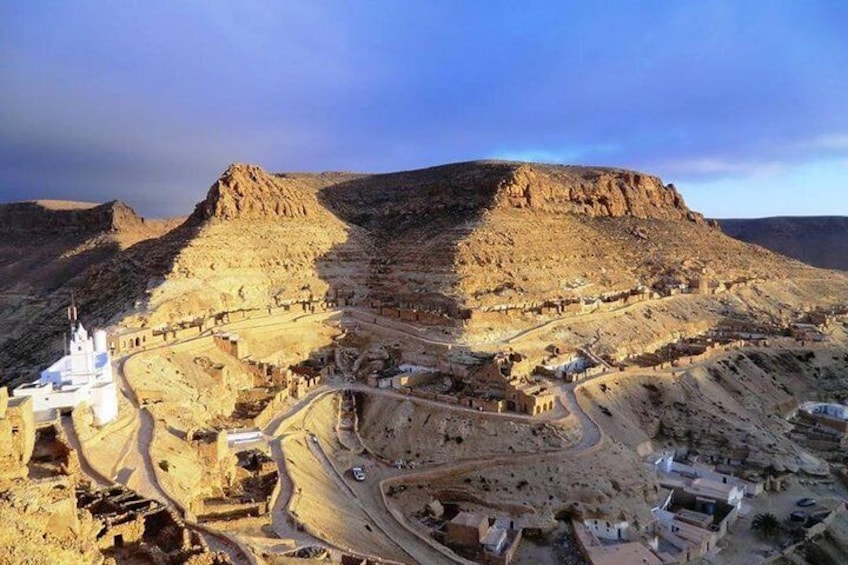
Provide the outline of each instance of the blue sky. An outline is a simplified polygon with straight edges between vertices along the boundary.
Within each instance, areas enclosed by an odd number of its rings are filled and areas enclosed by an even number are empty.
[[[349,170],[383,172],[479,158],[501,158],[629,167],[656,174],[677,186],[691,207],[717,217],[752,217],[772,215],[848,214],[848,2],[834,1],[588,2],[427,1],[289,2],[142,1],[90,2],[6,0],[0,4],[0,201],[51,198],[103,201],[118,197],[150,216],[188,213],[230,161],[253,162],[273,171]]]

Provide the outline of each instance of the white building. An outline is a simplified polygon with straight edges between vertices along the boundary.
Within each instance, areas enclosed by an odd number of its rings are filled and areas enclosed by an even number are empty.
[[[812,401],[808,402],[804,402],[799,409],[812,415],[824,416],[839,420],[848,420],[848,406],[840,404],[833,403],[815,402]]]
[[[607,516],[598,516],[592,515],[583,520],[583,525],[599,540],[629,540],[629,522],[621,517],[617,518],[611,518]]]
[[[716,487],[714,483],[730,486],[735,486],[742,491],[742,496],[757,496],[763,492],[763,482],[752,482],[734,476],[716,472],[713,468],[704,466],[695,466],[675,461],[673,452],[662,452],[660,457],[653,461],[653,466],[660,475],[660,482],[671,487],[689,487],[695,482],[700,480],[704,488]],[[735,500],[738,495],[734,490],[727,488],[726,496]],[[726,501],[737,506],[736,502]],[[720,498],[724,499],[724,494]]]
[[[18,397],[30,396],[33,400],[33,408],[36,413],[44,413],[53,410],[65,410],[72,409],[84,401],[91,406],[97,425],[103,425],[117,418],[118,408],[117,390],[113,378],[111,360],[107,345],[106,331],[97,330],[92,338],[80,323],[75,322],[75,326],[68,344],[68,353],[41,373],[39,380],[17,387],[13,392],[13,396]]]
[[[696,496],[709,498],[722,501],[734,507],[738,510],[741,509],[742,504],[745,494],[743,488],[735,484],[721,483],[713,480],[702,478],[698,478],[691,481],[690,485],[684,488],[686,491]]]

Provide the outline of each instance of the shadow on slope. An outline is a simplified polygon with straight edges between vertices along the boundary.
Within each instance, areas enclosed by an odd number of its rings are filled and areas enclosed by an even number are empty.
[[[481,221],[485,211],[493,206],[499,189],[515,167],[508,163],[475,162],[454,164],[407,172],[373,175],[331,185],[318,193],[319,202],[348,223],[363,229],[367,233],[374,251],[370,259],[368,282],[365,288],[355,289],[332,287],[331,293],[340,296],[356,295],[388,306],[417,309],[445,315],[455,319],[463,316],[464,303],[458,288],[458,275],[455,267],[458,245]],[[319,274],[327,281],[328,262],[322,260],[317,263]],[[333,249],[335,253],[347,253],[342,243],[342,249]]]
[[[117,242],[113,241],[69,258],[41,257],[54,277],[49,286],[16,309],[2,312],[2,322],[15,324],[15,331],[6,334],[0,345],[0,367],[4,368],[3,385],[34,376],[34,368],[47,362],[62,353],[67,327],[66,309],[73,295],[84,325],[102,327],[112,322],[133,308],[144,307],[148,282],[164,276],[171,268],[180,251],[196,234],[198,227],[187,222],[160,237],[143,240],[122,250]]]

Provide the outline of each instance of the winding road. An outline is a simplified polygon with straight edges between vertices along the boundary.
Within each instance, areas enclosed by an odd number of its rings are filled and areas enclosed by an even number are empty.
[[[369,518],[374,527],[400,548],[412,562],[446,564],[466,561],[405,523],[405,518],[388,507],[384,500],[383,485],[386,480],[400,478],[411,481],[434,474],[448,474],[485,465],[510,465],[532,460],[537,461],[580,455],[599,446],[605,437],[595,421],[581,409],[574,391],[587,382],[605,376],[601,374],[580,383],[564,384],[557,387],[560,402],[576,420],[581,430],[579,441],[568,448],[552,452],[488,457],[414,469],[398,469],[382,464],[382,471],[372,480],[357,484],[348,479],[321,445],[308,442],[310,449],[327,473],[335,475],[342,489]],[[323,385],[274,418],[263,430],[263,436],[278,467],[280,479],[278,494],[271,510],[271,528],[282,538],[292,539],[298,547],[309,545],[323,545],[334,548],[332,544],[319,540],[296,526],[289,510],[295,486],[287,470],[284,442],[280,430],[289,419],[303,417],[313,403],[325,395],[351,390],[400,398],[419,403],[432,404],[445,411],[479,415],[478,411],[432,400],[410,397],[397,392],[377,389],[354,383],[340,383],[333,385]],[[137,398],[125,375],[124,365],[132,355],[117,361],[115,371],[122,392],[137,415],[138,421],[132,440],[121,464],[134,470],[137,489],[141,494],[181,509],[180,504],[158,483],[150,451],[156,423],[149,411],[139,405]],[[255,559],[226,534],[209,532],[191,525],[203,534],[211,548],[226,551],[235,563],[255,563]],[[422,330],[406,332],[396,327],[389,328],[355,318],[355,322],[402,335],[423,345],[462,347],[451,340],[435,339],[422,334]],[[226,326],[235,329],[261,328],[281,325],[296,325],[298,319],[333,315],[326,313],[306,314],[289,319],[262,319],[238,321]],[[503,418],[519,421],[556,423],[548,420],[517,414],[500,414],[486,413],[484,417]],[[510,343],[561,320],[554,320],[505,339],[500,343]],[[209,337],[200,335],[185,341]],[[169,347],[174,343],[156,346]]]

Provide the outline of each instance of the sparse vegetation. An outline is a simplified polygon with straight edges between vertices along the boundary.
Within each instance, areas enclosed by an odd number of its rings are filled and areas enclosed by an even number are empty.
[[[767,539],[775,538],[782,530],[781,524],[778,518],[772,513],[758,513],[752,520],[751,528],[759,533],[763,537]]]

